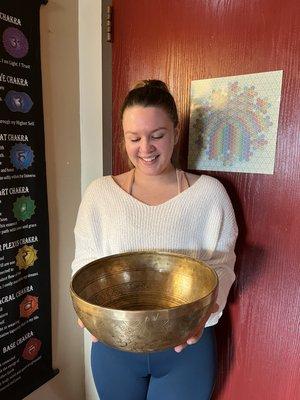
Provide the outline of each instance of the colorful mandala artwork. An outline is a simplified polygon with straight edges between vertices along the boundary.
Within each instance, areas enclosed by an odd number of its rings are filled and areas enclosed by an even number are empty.
[[[189,141],[189,169],[198,170],[228,171],[273,174],[274,166],[282,76],[282,71],[271,72],[202,80],[192,82],[191,91],[191,103]]]
[[[4,47],[8,54],[17,59],[23,58],[27,55],[29,47],[28,41],[26,37],[20,29],[14,27],[10,27],[4,30],[3,34],[2,39]]]

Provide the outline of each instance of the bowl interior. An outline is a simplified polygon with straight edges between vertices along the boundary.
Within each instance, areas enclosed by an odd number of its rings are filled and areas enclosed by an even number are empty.
[[[171,308],[196,301],[209,295],[217,286],[217,278],[215,273],[203,263],[182,255],[169,253],[149,252],[135,252],[111,256],[97,260],[80,269],[73,277],[72,288],[76,296],[89,303],[103,307],[121,310],[154,310]]]

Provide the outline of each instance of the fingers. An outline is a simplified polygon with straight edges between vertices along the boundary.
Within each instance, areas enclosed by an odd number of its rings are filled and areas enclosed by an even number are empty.
[[[175,352],[180,353],[183,349],[187,347],[187,345],[191,345],[196,343],[201,338],[203,331],[204,328],[201,324],[200,328],[197,328],[197,332],[196,332],[189,338],[188,338],[186,343],[182,344],[179,345],[174,348]]]
[[[183,344],[179,345],[174,348],[175,352],[180,353],[183,349],[187,347],[187,344]]]
[[[211,313],[214,313],[218,311],[219,309],[219,305],[216,303],[212,306]]]
[[[187,339],[187,344],[190,345],[197,343],[201,337],[203,333],[204,328],[202,328],[198,334],[194,335]]]
[[[179,353],[189,345],[191,345],[197,343],[201,337],[203,332],[203,328],[198,334],[194,335],[189,338],[188,338],[186,343],[182,344],[179,345],[174,348],[175,352]]]
[[[77,323],[78,321],[78,325],[82,328],[84,328],[84,325],[80,319],[78,317]],[[92,342],[97,342],[98,340],[95,336],[91,335],[91,338]]]
[[[178,345],[179,346],[174,347],[175,352],[180,353],[183,349],[187,347],[187,345],[191,345],[197,343],[200,339],[203,333],[204,328],[205,324],[211,313],[217,312],[220,306],[216,303],[215,302],[209,310],[206,316],[200,321],[200,325],[197,327],[196,331],[192,333],[192,336],[188,338],[186,343]]]
[[[77,323],[78,321],[78,325],[82,328],[84,328],[84,326],[81,320],[78,318]]]

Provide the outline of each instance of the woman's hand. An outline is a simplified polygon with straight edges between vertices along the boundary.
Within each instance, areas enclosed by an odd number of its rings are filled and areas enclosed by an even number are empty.
[[[84,328],[84,325],[80,319],[78,317],[78,321],[77,321],[79,326],[82,328]],[[91,335],[92,342],[97,342],[98,340],[95,336]]]
[[[197,343],[201,337],[207,321],[211,314],[217,311],[218,311],[219,307],[217,303],[214,304],[214,305],[210,307],[210,308],[206,314],[200,322],[200,323],[196,329],[192,334],[187,340],[186,343],[178,345],[173,349],[178,353],[180,353],[183,349],[189,345],[191,345]]]

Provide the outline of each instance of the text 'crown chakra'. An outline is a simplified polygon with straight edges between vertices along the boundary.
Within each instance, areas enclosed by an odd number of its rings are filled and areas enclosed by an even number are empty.
[[[13,205],[13,212],[16,219],[24,221],[31,218],[34,213],[36,207],[35,204],[34,200],[31,199],[30,196],[22,196],[18,198],[17,199]]]
[[[16,169],[23,170],[28,168],[32,165],[34,157],[34,155],[33,151],[30,146],[24,143],[17,143],[11,148],[10,153],[10,160],[12,164]]]

